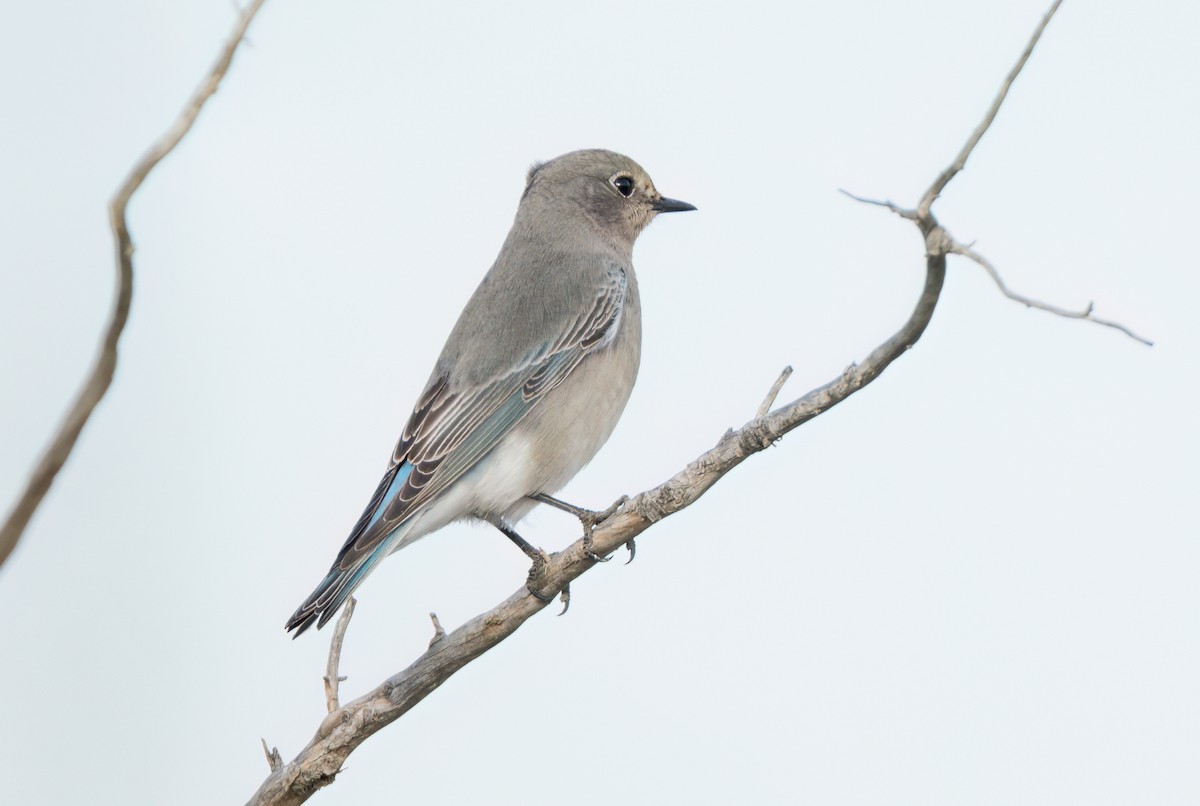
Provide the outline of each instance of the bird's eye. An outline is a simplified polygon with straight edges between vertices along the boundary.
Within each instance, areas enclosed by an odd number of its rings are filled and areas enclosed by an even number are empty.
[[[627,198],[632,195],[634,188],[634,183],[630,177],[622,175],[614,176],[610,181],[620,194]]]

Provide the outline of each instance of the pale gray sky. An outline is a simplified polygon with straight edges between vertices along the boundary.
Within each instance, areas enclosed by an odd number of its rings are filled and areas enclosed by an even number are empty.
[[[457,312],[490,263],[511,221],[528,163],[582,147],[612,147],[641,161],[663,191],[701,209],[654,223],[635,251],[646,317],[643,373],[617,434],[563,496],[594,507],[661,482],[750,416],[784,364],[796,367],[785,397],[827,381],[886,337],[905,318],[922,282],[922,247],[912,225],[839,196],[837,187],[912,204],[975,126],[1047,5],[1045,0],[919,2],[503,4],[268,3],[223,87],[188,138],[151,178],[131,206],[138,283],[116,382],[0,580],[0,774],[4,803],[243,803],[267,773],[260,735],[291,759],[320,723],[327,632],[288,641],[282,623],[318,580],[366,502]],[[992,130],[936,209],[949,230],[990,257],[1016,289],[1070,307],[1087,303],[1158,341],[1150,350],[1112,331],[1027,310],[1002,298],[978,267],[956,262],[927,336],[871,387],[737,470],[699,503],[645,535],[635,564],[600,567],[576,584],[570,615],[543,614],[359,750],[320,803],[831,804],[1196,804],[1200,745],[1200,529],[1196,528],[1197,259],[1200,5],[1184,2],[1068,2],[1052,24]],[[78,386],[108,312],[114,273],[104,204],[136,157],[178,112],[234,21],[228,0],[14,4],[0,30],[0,182],[0,487],[6,508]],[[521,586],[527,561],[492,529],[451,527],[391,558],[364,584],[342,662],[351,698],[408,664],[428,643],[431,609],[451,628]],[[578,536],[572,518],[538,511],[522,531],[554,550]]]

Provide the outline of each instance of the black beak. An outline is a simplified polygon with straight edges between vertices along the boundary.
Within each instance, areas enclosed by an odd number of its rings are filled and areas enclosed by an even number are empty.
[[[663,197],[652,203],[651,208],[657,212],[671,212],[692,211],[698,209],[693,205],[686,202],[674,199]]]

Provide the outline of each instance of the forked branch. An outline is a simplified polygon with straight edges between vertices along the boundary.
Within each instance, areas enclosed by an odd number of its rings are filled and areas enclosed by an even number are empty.
[[[1007,76],[991,106],[952,163],[942,171],[926,191],[916,208],[905,208],[889,200],[878,200],[859,196],[843,189],[839,192],[858,202],[887,208],[901,217],[918,223],[923,232],[937,223],[931,212],[932,205],[952,179],[963,170],[968,159],[995,119],[1008,93],[1051,19],[1061,4],[1061,0],[1055,0],[1036,29],[1019,59]],[[1092,302],[1078,312],[1038,301],[1009,289],[993,265],[968,245],[961,244],[943,231],[946,243],[946,252],[966,257],[984,268],[1005,296],[1028,307],[1039,309],[1062,317],[1085,320],[1121,331],[1131,338],[1148,346],[1153,346],[1153,342],[1137,334],[1122,324],[1095,316]]]

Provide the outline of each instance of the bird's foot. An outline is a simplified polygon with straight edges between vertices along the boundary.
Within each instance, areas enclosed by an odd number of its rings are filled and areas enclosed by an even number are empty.
[[[533,562],[528,573],[526,588],[535,598],[544,603],[548,603],[553,600],[554,596],[553,592],[547,594],[542,592],[545,580],[545,569],[549,562],[549,556],[543,549],[538,549],[529,554]]]
[[[604,556],[595,553],[593,549],[593,536],[591,527],[585,525],[585,531],[583,539],[583,549],[585,556],[594,561],[600,563],[607,562],[612,559],[612,555]]]
[[[587,557],[596,562],[607,562],[612,556],[604,557],[597,554],[592,549],[594,528],[605,521],[617,512],[629,500],[629,496],[623,495],[607,508],[601,511],[594,511],[575,506],[543,493],[539,493],[529,497],[534,500],[544,503],[574,515],[580,520],[584,530],[584,552]]]
[[[543,603],[547,604],[555,597],[552,589],[550,593],[542,593],[546,586],[545,572],[551,558],[542,548],[536,548],[526,541],[510,526],[501,519],[489,520],[533,561],[527,576],[526,588],[530,594]],[[569,586],[562,590],[561,594],[565,609],[559,615],[566,612],[569,602]]]
[[[545,585],[544,573],[549,560],[549,555],[539,549],[539,555],[534,561],[528,574],[526,587],[530,594],[545,604],[549,604],[554,598],[553,592],[548,594],[542,592]],[[570,605],[570,587],[568,583],[560,592],[559,597],[563,605],[562,610],[557,614],[560,616],[566,613]]]
[[[630,499],[628,495],[621,495],[615,502],[603,511],[589,513],[592,517],[592,526],[599,525],[618,512]]]
[[[635,541],[632,537],[625,545],[625,546],[629,552],[629,558],[625,564],[628,565],[635,559],[636,553],[636,545]]]
[[[592,548],[594,528],[615,514],[629,499],[627,495],[623,495],[603,511],[596,511],[582,510],[577,514],[584,528],[584,542],[583,547],[586,556],[596,562],[607,562],[612,559],[612,555],[602,556],[595,553]]]

